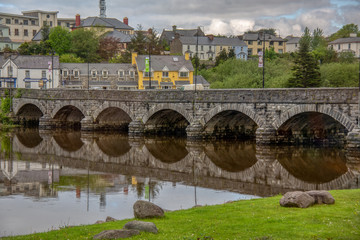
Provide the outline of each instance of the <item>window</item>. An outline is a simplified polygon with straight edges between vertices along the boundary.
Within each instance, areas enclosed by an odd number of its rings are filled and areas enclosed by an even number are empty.
[[[48,13],[47,18],[50,18],[50,15]]]
[[[259,48],[257,49],[257,53],[261,52],[262,50],[263,49]]]
[[[220,52],[223,48],[222,45],[221,47],[220,45]]]
[[[19,24],[19,19],[15,19],[15,24]]]
[[[284,52],[282,51],[284,50],[280,49],[277,51],[281,54]]]
[[[163,71],[162,74],[162,78],[169,78],[169,72],[167,71]]]
[[[42,71],[42,79],[46,79],[46,71]]]
[[[23,25],[28,25],[28,20],[23,20]]]
[[[108,71],[107,70],[103,70],[102,73],[103,78],[108,78]]]
[[[66,25],[69,29],[70,27],[70,23],[66,23]]]
[[[130,71],[130,78],[134,78],[134,74],[135,76],[134,72],[135,71]]]
[[[248,41],[248,44],[251,45],[253,44],[253,41]]]
[[[119,70],[118,73],[120,78],[123,78],[124,76],[124,71],[123,70]]]
[[[66,78],[68,77],[68,71],[67,70],[63,70],[63,77]]]
[[[144,77],[149,77],[149,72],[144,72]],[[153,77],[153,72],[151,72],[150,76]]]
[[[240,51],[243,51],[243,47],[240,47]]]
[[[79,70],[74,70],[74,78],[79,78],[79,74],[80,76],[79,71]]]
[[[248,54],[249,56],[252,55],[252,48],[249,48],[248,50]]]
[[[8,77],[12,77],[13,75],[13,67],[12,66],[8,66],[7,70],[8,72]]]
[[[190,45],[189,46],[188,44],[187,49],[190,50]]]
[[[209,50],[212,50],[212,46],[209,46]]]
[[[50,27],[54,26],[53,25],[52,21],[50,21]]]
[[[204,51],[203,45],[201,45],[201,51]]]
[[[24,29],[24,36],[28,36],[28,30],[26,29]]]
[[[15,29],[15,36],[19,36],[19,29]]]
[[[283,42],[279,42],[278,46],[279,44],[279,46],[283,46]]]
[[[6,19],[6,24],[11,24],[11,19],[6,18],[8,19]]]
[[[0,31],[0,35],[2,38],[3,34],[2,30],[0,30]]]
[[[180,71],[179,73],[179,77],[188,77],[189,73],[185,71]]]
[[[91,74],[92,78],[96,78],[97,72],[96,70],[91,70]]]
[[[262,41],[258,41],[258,43],[257,41],[258,45],[262,45]]]
[[[348,49],[351,49],[351,43],[348,44]]]
[[[33,36],[35,36],[37,32],[35,31],[37,30],[33,30]]]
[[[272,41],[270,41],[270,45],[273,46],[274,44],[274,42]]]
[[[338,50],[340,50],[341,46],[340,48],[340,44],[338,44]]]
[[[35,20],[31,20],[31,25],[35,25],[36,24]]]
[[[27,70],[25,72],[25,78],[30,78],[30,72],[31,71]]]
[[[30,87],[31,89],[31,82],[25,82],[25,88],[29,89]]]

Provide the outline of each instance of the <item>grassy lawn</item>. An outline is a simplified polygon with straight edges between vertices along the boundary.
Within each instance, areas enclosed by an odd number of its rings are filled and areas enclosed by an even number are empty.
[[[167,212],[165,218],[145,220],[155,223],[159,231],[157,235],[150,233],[143,233],[130,239],[184,239],[188,240],[219,239],[257,239],[261,240],[280,239],[360,239],[360,189],[355,190],[342,190],[330,191],[336,201],[334,205],[316,205],[307,209],[289,208],[280,207],[279,202],[281,196],[261,199],[239,201],[221,205],[207,206],[171,212]],[[3,239],[89,239],[104,230],[111,229],[121,229],[128,220],[105,223],[104,224],[69,227],[54,231],[30,235],[5,238]]]

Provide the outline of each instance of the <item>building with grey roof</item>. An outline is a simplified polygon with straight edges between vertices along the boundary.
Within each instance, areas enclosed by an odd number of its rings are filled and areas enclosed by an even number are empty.
[[[188,37],[193,37],[197,35],[200,36],[205,36],[204,32],[200,29],[202,28],[194,29],[178,29],[176,25],[172,26],[172,30],[166,30],[164,29],[160,37],[160,41],[164,41],[169,45],[172,40],[175,39],[175,35],[178,34],[179,36]]]
[[[292,53],[290,52],[296,52],[299,48],[299,42],[301,38],[299,37],[294,37],[290,36],[284,39],[288,40],[285,42],[286,46],[286,52]]]
[[[246,33],[241,36],[238,37],[241,39],[247,44],[248,48],[248,55],[256,55],[260,52],[262,52],[264,48],[267,49],[273,48],[276,53],[285,53],[286,51],[285,40],[280,37],[275,36],[270,34],[256,33]]]
[[[101,27],[105,28],[105,31],[112,31],[116,30],[125,34],[134,34],[134,28],[128,25],[128,19],[124,17],[124,23],[119,20],[115,18],[109,18],[93,17],[89,17],[87,18],[82,20],[79,27],[82,28]]]
[[[356,57],[360,58],[360,37],[356,37],[358,36],[355,34],[351,34],[349,38],[343,38],[337,39],[329,43],[328,46],[334,50],[339,53],[344,52],[352,52]]]
[[[138,85],[136,69],[130,64],[112,63],[60,63],[60,78],[61,86],[65,88],[90,89],[122,89],[124,90],[137,89]]]
[[[224,50],[228,53],[233,48],[236,58],[247,60],[247,46],[244,41],[243,41],[238,38],[216,37],[212,35],[204,36],[200,37],[183,37],[176,34],[176,38],[170,43],[170,52],[173,54],[182,54],[189,53],[192,58],[196,53],[201,60],[214,60],[217,55],[219,55],[222,50]]]
[[[0,58],[1,67],[0,65],[0,73],[1,87],[31,88],[37,89],[46,88],[55,88],[59,87],[59,56],[47,56],[25,55],[12,55],[8,56],[2,55]]]

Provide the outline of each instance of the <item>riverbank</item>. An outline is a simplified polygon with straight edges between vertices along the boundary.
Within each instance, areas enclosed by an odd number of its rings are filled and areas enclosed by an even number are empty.
[[[159,231],[157,235],[150,233],[143,233],[130,239],[185,239],[189,240],[232,239],[260,239],[264,240],[279,239],[360,239],[360,189],[354,190],[338,190],[330,191],[336,201],[334,205],[316,205],[307,209],[289,208],[280,207],[279,202],[281,196],[259,199],[240,201],[219,205],[199,207],[166,213],[164,218],[145,220],[155,223]],[[64,228],[58,230],[30,235],[2,238],[5,239],[89,239],[104,230],[122,228],[130,219],[113,222]]]

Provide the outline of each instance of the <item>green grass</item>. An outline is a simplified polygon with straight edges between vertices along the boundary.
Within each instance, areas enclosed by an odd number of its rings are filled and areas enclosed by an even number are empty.
[[[269,198],[240,201],[221,205],[207,206],[171,212],[167,212],[164,218],[145,220],[155,223],[159,231],[157,235],[150,233],[143,233],[130,239],[180,239],[184,240],[237,239],[269,240],[282,239],[360,239],[360,189],[354,190],[342,190],[330,191],[336,201],[334,205],[318,205],[305,209],[280,207],[279,202],[281,195]],[[96,225],[69,227],[54,231],[23,236],[3,238],[6,239],[91,239],[96,234],[108,229],[120,229],[129,219]]]

